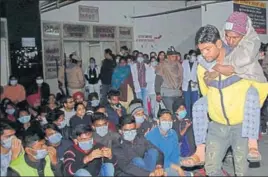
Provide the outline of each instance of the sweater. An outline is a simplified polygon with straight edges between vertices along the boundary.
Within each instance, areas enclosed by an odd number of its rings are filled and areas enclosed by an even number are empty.
[[[8,98],[13,102],[16,103],[23,101],[26,99],[26,94],[25,90],[23,86],[19,84],[15,85],[17,86],[12,86],[8,85],[4,87],[4,91],[2,95],[1,94],[1,99]]]
[[[147,133],[145,137],[149,141],[163,152],[164,156],[164,168],[169,168],[172,163],[174,164],[178,164],[180,160],[180,149],[178,139],[178,137],[176,133],[173,129],[169,130],[166,136],[165,136],[160,133],[160,128],[158,127],[156,127]]]

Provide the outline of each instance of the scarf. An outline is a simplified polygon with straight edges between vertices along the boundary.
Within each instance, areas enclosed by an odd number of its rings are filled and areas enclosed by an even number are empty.
[[[171,89],[178,89],[181,87],[182,81],[182,67],[180,63],[178,62],[172,62],[168,60],[160,64],[156,69],[156,73],[161,76],[162,76],[164,80],[167,87]]]
[[[127,65],[125,66],[118,66],[113,73],[112,78],[112,88],[115,89],[119,89],[121,85],[128,77],[131,72],[130,68],[131,67]]]

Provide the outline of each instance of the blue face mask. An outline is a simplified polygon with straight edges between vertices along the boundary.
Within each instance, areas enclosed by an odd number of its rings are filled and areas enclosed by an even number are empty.
[[[58,124],[58,128],[60,129],[63,129],[66,125],[67,124],[66,120],[65,120],[61,122],[59,126]]]
[[[135,138],[137,134],[137,130],[135,128],[134,130],[124,131],[123,134],[123,138],[127,141],[133,141]]]
[[[99,104],[99,100],[92,100],[91,103],[92,108],[93,107],[97,107]]]
[[[96,127],[96,132],[99,136],[104,137],[108,132],[108,125],[104,125],[106,126]]]
[[[62,137],[63,136],[59,133],[56,133],[48,137],[48,140],[50,144],[57,144],[61,141]]]
[[[29,116],[23,116],[18,119],[20,123],[24,124],[29,122],[31,118],[30,114]]]
[[[171,121],[160,121],[160,127],[162,131],[167,132],[172,128],[173,124],[173,122]]]
[[[1,141],[1,144],[4,148],[9,149],[11,148],[12,144],[12,140],[13,136],[12,136],[7,139]]]
[[[135,118],[135,122],[139,124],[142,124],[144,121],[144,116],[134,116]]]
[[[93,144],[93,138],[87,141],[82,142],[78,142],[79,147],[83,150],[86,151],[90,150],[91,148],[92,150]]]
[[[187,113],[187,111],[185,110],[181,111],[180,110],[177,114],[177,118],[180,119],[184,119],[186,117]]]
[[[6,113],[9,115],[13,115],[15,111],[15,109],[13,108],[8,108],[10,109],[6,109]]]
[[[46,149],[42,149],[40,150],[36,150],[36,155],[33,157],[37,160],[40,160],[45,158],[46,157],[48,153]]]

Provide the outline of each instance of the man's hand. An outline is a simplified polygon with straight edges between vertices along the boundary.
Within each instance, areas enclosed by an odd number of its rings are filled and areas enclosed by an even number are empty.
[[[189,128],[192,124],[192,122],[190,121],[186,121],[186,128]]]
[[[84,158],[84,162],[85,164],[95,159],[95,158],[99,158],[103,157],[103,155],[102,150],[98,149],[94,150],[90,153],[90,154],[85,157],[87,158]]]
[[[183,170],[182,171],[181,167],[175,164],[171,164],[171,168],[177,171],[180,177],[181,176],[185,176],[185,174]]]
[[[116,109],[116,111],[119,117],[122,117],[122,109],[120,108],[121,109]]]
[[[162,98],[161,95],[157,95],[156,97],[156,101],[159,102],[161,102]]]
[[[224,65],[216,64],[213,68],[214,70],[226,76],[229,76],[233,74],[234,72],[234,68],[230,65]]]
[[[11,149],[12,155],[11,159],[13,160],[17,159],[20,154],[23,150],[23,149],[22,145],[21,140],[20,141],[17,137],[13,137],[12,140],[12,144]]]
[[[48,146],[47,151],[48,149],[48,154],[50,158],[50,160],[53,165],[57,165],[58,162],[56,149],[54,147],[50,146]]]
[[[112,152],[110,148],[103,147],[105,148],[102,148],[103,157],[105,157],[109,159],[112,159]]]

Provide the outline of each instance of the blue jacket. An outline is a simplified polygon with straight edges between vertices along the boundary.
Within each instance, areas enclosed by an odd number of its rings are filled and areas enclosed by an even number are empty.
[[[110,105],[111,104],[107,104],[106,107],[106,111],[108,115],[108,120],[113,123],[113,124],[117,126],[119,124],[119,120],[120,118],[117,113]],[[123,106],[121,107],[122,111],[122,116],[125,116],[127,111],[126,110]]]
[[[178,137],[177,134],[173,129],[169,130],[168,134],[165,136],[160,133],[160,131],[159,127],[156,127],[149,132],[146,135],[147,140],[149,141],[163,152],[164,156],[164,168],[169,168],[172,163],[174,164],[178,164],[180,159],[180,149],[178,141]]]

